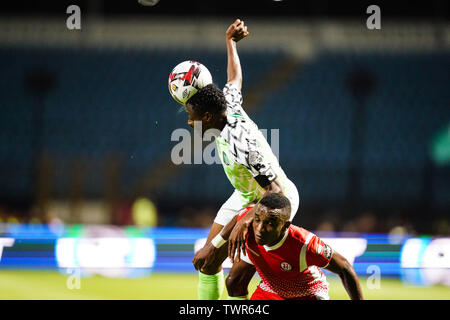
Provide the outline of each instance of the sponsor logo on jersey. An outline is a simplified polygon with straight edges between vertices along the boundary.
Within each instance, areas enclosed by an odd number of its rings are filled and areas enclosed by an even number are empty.
[[[292,270],[292,266],[287,262],[283,261],[280,265],[282,270],[284,271],[288,271]]]

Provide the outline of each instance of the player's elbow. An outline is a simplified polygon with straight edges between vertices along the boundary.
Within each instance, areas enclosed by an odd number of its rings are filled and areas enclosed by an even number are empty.
[[[225,282],[227,290],[229,296],[234,297],[243,296],[247,294],[247,290],[246,289],[241,283],[241,279],[235,275],[229,274],[227,277]]]
[[[343,277],[346,278],[349,276],[353,276],[355,273],[354,269],[350,262],[347,259],[343,258],[340,265],[339,271],[338,273],[341,278]]]
[[[276,181],[272,181],[269,185],[265,187],[266,194],[271,193],[278,193],[284,195],[283,190],[281,186],[281,185],[278,180],[274,180]]]

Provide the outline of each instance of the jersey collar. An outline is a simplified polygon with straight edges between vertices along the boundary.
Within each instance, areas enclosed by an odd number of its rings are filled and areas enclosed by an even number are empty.
[[[264,247],[266,251],[275,250],[282,246],[285,241],[287,237],[289,232],[289,228],[287,228],[283,237],[278,243],[272,246],[263,245],[265,246],[262,247]]]

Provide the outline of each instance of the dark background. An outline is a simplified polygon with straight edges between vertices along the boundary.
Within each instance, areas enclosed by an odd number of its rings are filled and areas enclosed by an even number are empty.
[[[382,21],[399,21],[420,22],[425,21],[430,25],[436,25],[449,19],[449,3],[443,0],[423,1],[319,1],[315,0],[301,1],[290,0],[278,1],[263,0],[259,1],[179,1],[161,0],[155,7],[143,7],[136,1],[100,1],[5,1],[0,4],[0,19],[7,19],[12,16],[28,18],[33,17],[60,16],[64,17],[67,6],[75,3],[81,7],[83,13],[114,18],[127,17],[166,17],[172,19],[177,16],[191,18],[193,22],[199,17],[251,17],[260,18],[269,25],[272,18],[280,20],[284,18],[292,20],[325,19],[344,21],[348,20],[363,19],[367,16],[366,9],[369,5],[375,4],[381,7]],[[409,177],[413,176],[419,189],[419,197],[401,199],[390,197],[388,192],[376,201],[369,197],[359,202],[353,199],[360,197],[358,185],[361,181],[360,172],[335,167],[331,175],[319,163],[317,172],[307,167],[298,169],[301,164],[294,161],[285,167],[297,174],[299,182],[305,177],[309,181],[314,181],[319,185],[325,186],[330,183],[329,178],[335,175],[335,181],[350,181],[344,186],[336,182],[334,192],[323,192],[323,188],[316,193],[326,196],[348,188],[349,199],[341,199],[337,201],[331,197],[302,198],[302,209],[305,213],[302,217],[309,228],[319,227],[321,221],[331,221],[343,228],[347,221],[361,217],[361,225],[373,224],[374,219],[378,221],[380,228],[370,228],[364,231],[387,231],[391,227],[387,220],[395,216],[396,223],[406,226],[413,224],[416,232],[432,232],[436,230],[434,226],[437,220],[448,220],[449,206],[433,206],[433,187],[442,194],[446,187],[445,180],[448,175],[448,166],[438,170],[426,161],[411,174],[408,170],[399,173],[397,168],[380,169],[381,173],[375,180],[383,182],[392,180],[396,190],[408,187]],[[70,70],[71,59],[83,69],[87,62],[93,66],[92,75],[100,74],[109,76],[108,65],[94,69],[104,61],[117,63],[114,76],[118,87],[128,84],[123,91],[107,88],[107,93],[113,92],[111,100],[125,99],[127,92],[138,92],[134,85],[143,81],[137,75],[134,82],[128,81],[127,76],[134,77],[140,70],[159,66],[151,60],[152,54],[161,60],[166,59],[166,65],[160,66],[161,79],[155,80],[160,86],[158,101],[166,106],[158,106],[163,110],[172,110],[173,104],[166,90],[167,71],[179,57],[178,52],[107,51],[103,52],[77,50],[54,50],[21,48],[12,50],[6,47],[1,50],[3,62],[2,76],[4,81],[8,82],[5,71],[12,65],[21,73],[17,80],[24,97],[31,100],[23,104],[27,108],[35,108],[34,117],[30,123],[35,125],[42,120],[33,103],[43,109],[54,106],[55,110],[47,110],[47,120],[56,115],[70,117],[61,112],[60,104],[51,101],[48,106],[39,106],[40,92],[47,92],[46,86],[55,91],[49,95],[51,99],[55,92],[62,95],[67,88],[60,90],[63,85],[70,86],[62,70]],[[375,97],[383,88],[375,76],[378,67],[388,71],[395,70],[396,66],[401,65],[399,74],[408,72],[408,66],[403,65],[403,60],[414,66],[420,65],[414,74],[417,81],[416,86],[420,86],[423,82],[431,81],[434,74],[439,73],[441,62],[448,67],[449,57],[447,50],[435,55],[416,56],[408,53],[392,57],[383,54],[362,56],[351,54],[320,56],[318,64],[313,64],[312,69],[321,68],[325,65],[338,69],[345,63],[348,68],[348,78],[341,79],[342,90],[338,93],[338,97],[347,97],[351,91],[358,104],[358,92],[363,92],[367,89]],[[221,168],[212,169],[205,166],[197,166],[193,172],[183,178],[188,188],[194,188],[194,178],[197,191],[195,197],[188,195],[180,201],[174,201],[172,195],[181,195],[174,185],[170,191],[154,195],[158,200],[158,206],[166,224],[178,224],[189,226],[194,224],[190,217],[200,216],[197,209],[206,207],[206,223],[210,223],[217,209],[228,195],[223,193],[215,194],[215,198],[202,195],[202,175],[217,174],[217,179],[229,187]],[[31,209],[39,196],[39,186],[35,185],[37,180],[35,171],[26,182],[25,192],[14,191],[8,183],[3,185],[4,192],[0,193],[1,204],[9,211],[18,213],[26,221],[34,215]],[[84,104],[82,94],[95,85],[83,83],[75,80],[73,85],[79,85],[79,91],[71,99],[75,101],[80,100],[79,104],[72,107],[66,106],[68,111],[77,111],[84,107],[90,121],[95,110],[92,105]],[[186,55],[202,58],[203,53],[208,64],[223,66],[224,52],[219,56],[215,53],[192,52],[184,51]],[[124,121],[123,130],[132,139],[141,135],[141,131],[133,127],[133,123],[139,115],[130,115],[130,122]],[[281,158],[289,157],[289,148],[298,148],[298,140],[285,142],[286,137],[282,137]],[[259,56],[242,54],[244,67],[255,74],[259,66],[251,60]],[[315,135],[310,141],[318,141],[325,136],[325,142],[334,136],[333,128],[329,129],[324,125],[324,134],[311,130]],[[146,109],[144,116],[151,114],[148,103],[153,97],[141,89],[142,109]],[[130,112],[125,103],[117,103],[117,111],[110,114],[119,119]],[[93,198],[103,196],[96,185],[97,180],[91,177],[93,193],[88,190],[84,196]],[[409,101],[403,111],[395,116],[403,120],[406,116],[415,121],[421,116],[407,110]],[[371,145],[366,143],[367,151],[361,142],[355,139],[356,152],[378,152],[370,149]],[[132,167],[133,161],[128,160],[131,153],[122,150],[130,165],[129,171],[139,177],[141,168]],[[171,125],[170,129],[185,125],[184,115],[177,115],[176,123],[164,122]],[[325,79],[331,82],[324,91],[335,88],[333,72],[325,72]],[[363,72],[359,74],[352,73],[361,61],[370,72],[369,76]],[[32,138],[31,143],[37,150],[41,149],[38,135],[27,132]],[[269,128],[265,123],[267,114],[255,114],[256,123],[261,119],[262,127]],[[440,90],[434,97],[440,101],[435,103],[443,106],[439,99],[444,100],[449,95]],[[126,182],[130,174],[120,178],[120,188],[126,190],[129,186]],[[10,92],[5,86],[1,88],[1,97],[9,97]],[[64,193],[59,187],[56,191],[56,197],[64,198],[69,192]],[[15,165],[15,161],[6,156],[1,160],[10,165]],[[409,79],[398,77],[403,81],[399,87],[408,87]],[[71,139],[78,134],[76,130],[72,130],[65,139]],[[45,72],[57,69],[55,80]],[[134,69],[128,68],[131,61],[141,62]],[[148,69],[143,78],[148,81],[153,74]],[[292,126],[291,130],[300,136],[304,132]],[[109,141],[115,141],[121,135],[112,133]],[[135,149],[145,149],[151,137],[141,145]],[[414,156],[401,159],[405,162],[414,162]],[[8,111],[16,112],[14,103],[10,103]],[[98,83],[108,84],[111,79],[106,77]],[[87,130],[82,122],[80,126],[80,135]],[[392,137],[381,137],[381,141],[391,142]],[[312,81],[299,77],[305,85]],[[305,186],[306,191],[300,190],[301,197],[309,191]],[[271,58],[263,57],[262,61],[269,62]],[[380,79],[385,80],[390,76],[385,74]],[[159,149],[160,154],[169,154],[164,150]],[[360,132],[354,135],[357,139],[362,136]],[[274,55],[275,61],[284,57]],[[383,190],[383,183],[379,183],[380,187],[377,191]],[[373,211],[368,215],[363,215],[366,210]],[[353,103],[342,103],[345,108]],[[93,95],[92,101],[97,101],[98,97]],[[79,74],[80,79],[93,79],[83,78],[84,74]],[[37,151],[30,158],[38,157]],[[442,85],[442,76],[437,84]],[[441,180],[444,188],[438,187]],[[318,93],[314,92],[316,98],[322,93]],[[124,143],[124,149],[131,143]],[[305,75],[310,76],[316,74],[313,72]],[[425,96],[425,100],[431,100],[429,96]],[[28,70],[23,64],[31,66]],[[409,93],[415,89],[407,88]],[[67,178],[61,185],[67,184]],[[382,96],[390,101],[389,96]],[[412,103],[417,100],[412,96]],[[10,171],[2,168],[4,173]],[[217,73],[225,73],[223,69]],[[34,158],[30,163],[38,161]],[[445,122],[450,119],[440,119]],[[181,217],[182,222],[176,220]],[[437,130],[441,128],[431,128]]]
[[[19,14],[24,15],[37,15],[58,14],[65,11],[68,5],[75,4],[87,9],[91,12],[101,13],[110,16],[131,15],[135,14],[158,15],[180,15],[193,16],[197,15],[224,16],[260,16],[268,18],[273,17],[332,18],[350,18],[358,16],[365,12],[368,6],[374,4],[382,7],[382,17],[397,18],[430,18],[449,19],[449,6],[448,1],[442,0],[420,1],[348,1],[316,0],[304,0],[300,1],[294,0],[273,1],[267,0],[250,1],[240,0],[213,1],[195,0],[186,1],[178,0],[161,0],[156,6],[144,8],[136,1],[117,0],[113,1],[100,0],[94,1],[66,1],[28,1],[6,1],[1,4],[1,15]]]

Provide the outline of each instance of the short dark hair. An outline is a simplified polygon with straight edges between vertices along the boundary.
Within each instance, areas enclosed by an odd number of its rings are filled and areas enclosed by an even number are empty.
[[[291,206],[289,199],[283,195],[278,193],[269,193],[269,194],[265,196],[260,200],[259,204],[271,209],[285,209],[281,212],[286,213],[279,217],[281,218],[286,218],[287,221],[290,218]]]
[[[213,114],[217,114],[221,113],[226,110],[226,100],[223,91],[218,88],[215,84],[210,84],[198,90],[187,102],[187,104],[189,103],[197,114],[202,115],[206,112],[209,112]]]

